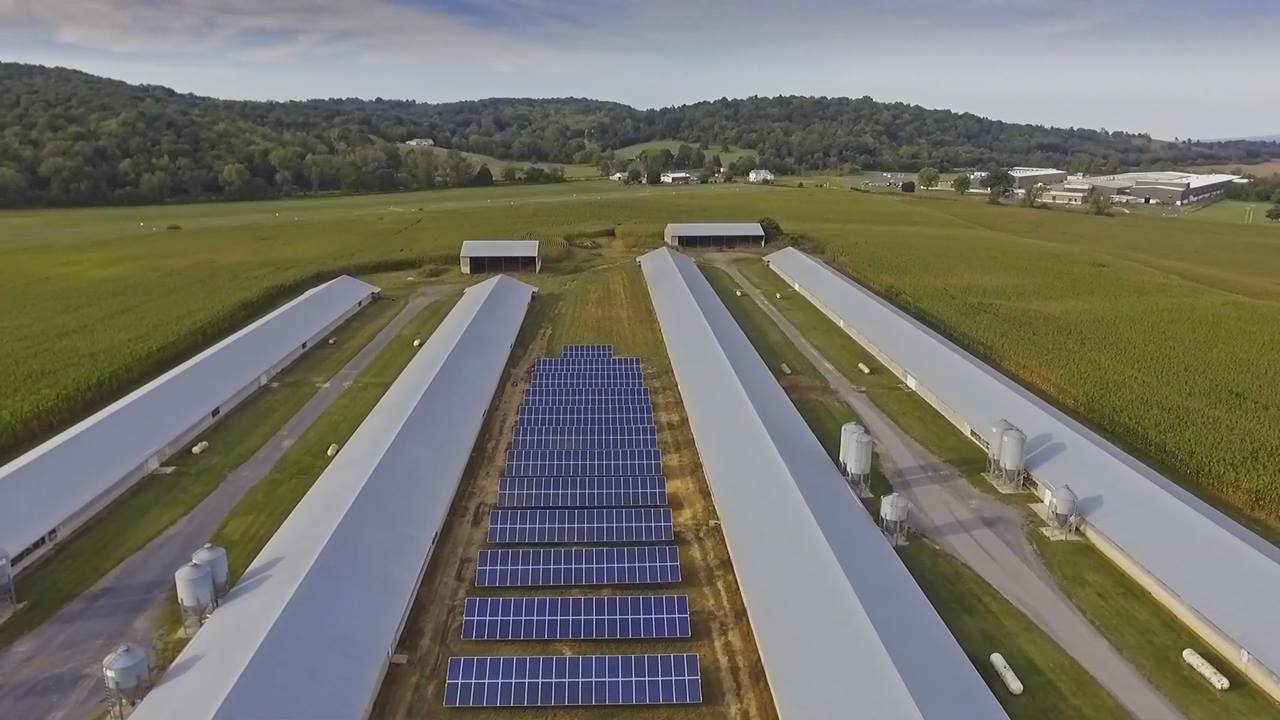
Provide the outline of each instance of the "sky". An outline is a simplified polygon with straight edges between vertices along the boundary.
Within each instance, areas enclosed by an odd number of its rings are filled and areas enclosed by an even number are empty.
[[[982,0],[582,0],[0,0],[0,60],[67,66],[122,80],[164,85],[180,91],[233,99],[290,99],[357,96],[442,101],[498,97],[591,96],[647,109],[715,98],[786,94],[869,97],[969,112],[1014,122],[1148,132],[1159,138],[1217,138],[1280,133],[1280,94],[1273,85],[1280,70],[1280,2],[1273,0]]]

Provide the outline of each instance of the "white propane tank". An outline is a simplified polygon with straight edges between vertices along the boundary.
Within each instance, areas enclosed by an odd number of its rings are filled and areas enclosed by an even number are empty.
[[[775,293],[775,297],[777,300],[781,300],[782,299],[782,295],[779,291],[778,293]]]
[[[339,445],[333,442],[328,448],[326,452],[327,457],[332,458],[336,455],[339,449]]]
[[[209,441],[200,441],[191,448],[191,453],[194,455],[198,455],[202,453],[209,448]]]
[[[858,362],[858,369],[865,374],[871,374],[871,369],[864,363]]]
[[[743,297],[743,293],[742,290],[735,290],[735,295],[739,297]]]
[[[413,340],[413,347],[416,348],[420,347],[422,343],[422,339],[418,338]]]
[[[1230,688],[1230,684],[1226,677],[1196,651],[1190,648],[1185,648],[1182,653],[1183,660],[1206,679],[1214,688],[1224,691]]]
[[[1016,696],[1021,694],[1024,690],[1024,686],[1007,662],[1000,653],[992,653],[989,659],[992,665],[1010,693]]]
[[[332,337],[328,339],[327,343],[330,345],[335,345],[336,343],[336,337]]]

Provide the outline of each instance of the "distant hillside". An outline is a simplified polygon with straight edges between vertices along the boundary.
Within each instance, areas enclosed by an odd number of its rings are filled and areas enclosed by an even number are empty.
[[[1202,143],[1154,141],[1147,135],[1005,123],[972,115],[862,98],[784,97],[710,101],[656,110],[640,110],[616,103],[585,99],[501,99],[435,104],[393,100],[338,98],[293,102],[228,101],[178,93],[159,86],[133,85],[66,69],[0,62],[0,204],[81,204],[144,202],[212,196],[265,197],[304,191],[367,191],[457,185],[476,181],[476,163],[464,155],[416,151],[400,144],[412,138],[431,138],[437,146],[505,160],[601,166],[602,171],[627,167],[610,150],[677,137],[696,146],[709,164],[720,147],[751,151],[762,165],[778,171],[869,168],[912,171],[928,164],[942,169],[969,166],[1050,165],[1091,172],[1210,163],[1246,163],[1280,155],[1280,144],[1242,141]],[[527,181],[559,179],[555,167],[528,172]],[[642,163],[672,163],[672,153],[653,153]]]

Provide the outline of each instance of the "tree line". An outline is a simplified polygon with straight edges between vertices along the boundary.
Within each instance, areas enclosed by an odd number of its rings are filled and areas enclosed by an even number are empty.
[[[927,166],[947,170],[960,167],[1042,165],[1095,174],[1129,168],[1164,168],[1204,162],[1248,163],[1280,155],[1280,144],[1246,141],[1204,143],[1154,141],[1150,135],[1005,123],[976,116],[863,98],[790,97],[723,99],[649,111],[583,98],[488,100],[433,104],[397,100],[340,98],[287,102],[228,101],[183,94],[158,86],[128,84],[66,69],[0,62],[0,205],[133,203],[210,197],[247,198],[330,191],[376,191],[458,186],[487,181],[463,151],[520,162],[592,164],[607,172],[629,170],[635,164],[618,158],[615,149],[650,140],[681,138],[690,144],[637,159],[644,173],[656,168],[719,169],[718,154],[732,146],[752,151],[729,170],[739,174],[759,165],[783,173],[805,170],[849,171],[869,168],[913,172]],[[522,170],[507,167],[497,180],[533,182],[563,180],[556,168],[535,166]],[[436,149],[405,146],[413,138],[432,138]]]

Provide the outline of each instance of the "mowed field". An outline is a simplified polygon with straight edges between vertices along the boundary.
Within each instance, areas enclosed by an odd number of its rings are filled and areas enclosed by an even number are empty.
[[[1280,240],[1273,228],[1132,216],[1100,218],[1075,213],[1002,207],[938,196],[870,195],[839,190],[732,185],[650,189],[600,182],[521,188],[473,189],[314,200],[0,213],[0,301],[8,311],[0,315],[0,446],[13,450],[91,406],[196,349],[305,283],[350,268],[451,260],[464,237],[541,237],[550,255],[546,273],[565,276],[583,268],[567,250],[567,235],[613,228],[622,247],[653,246],[667,221],[746,220],[772,215],[803,244],[1147,458],[1194,486],[1247,512],[1258,525],[1275,528],[1280,515],[1280,409],[1271,392],[1280,368]]]

